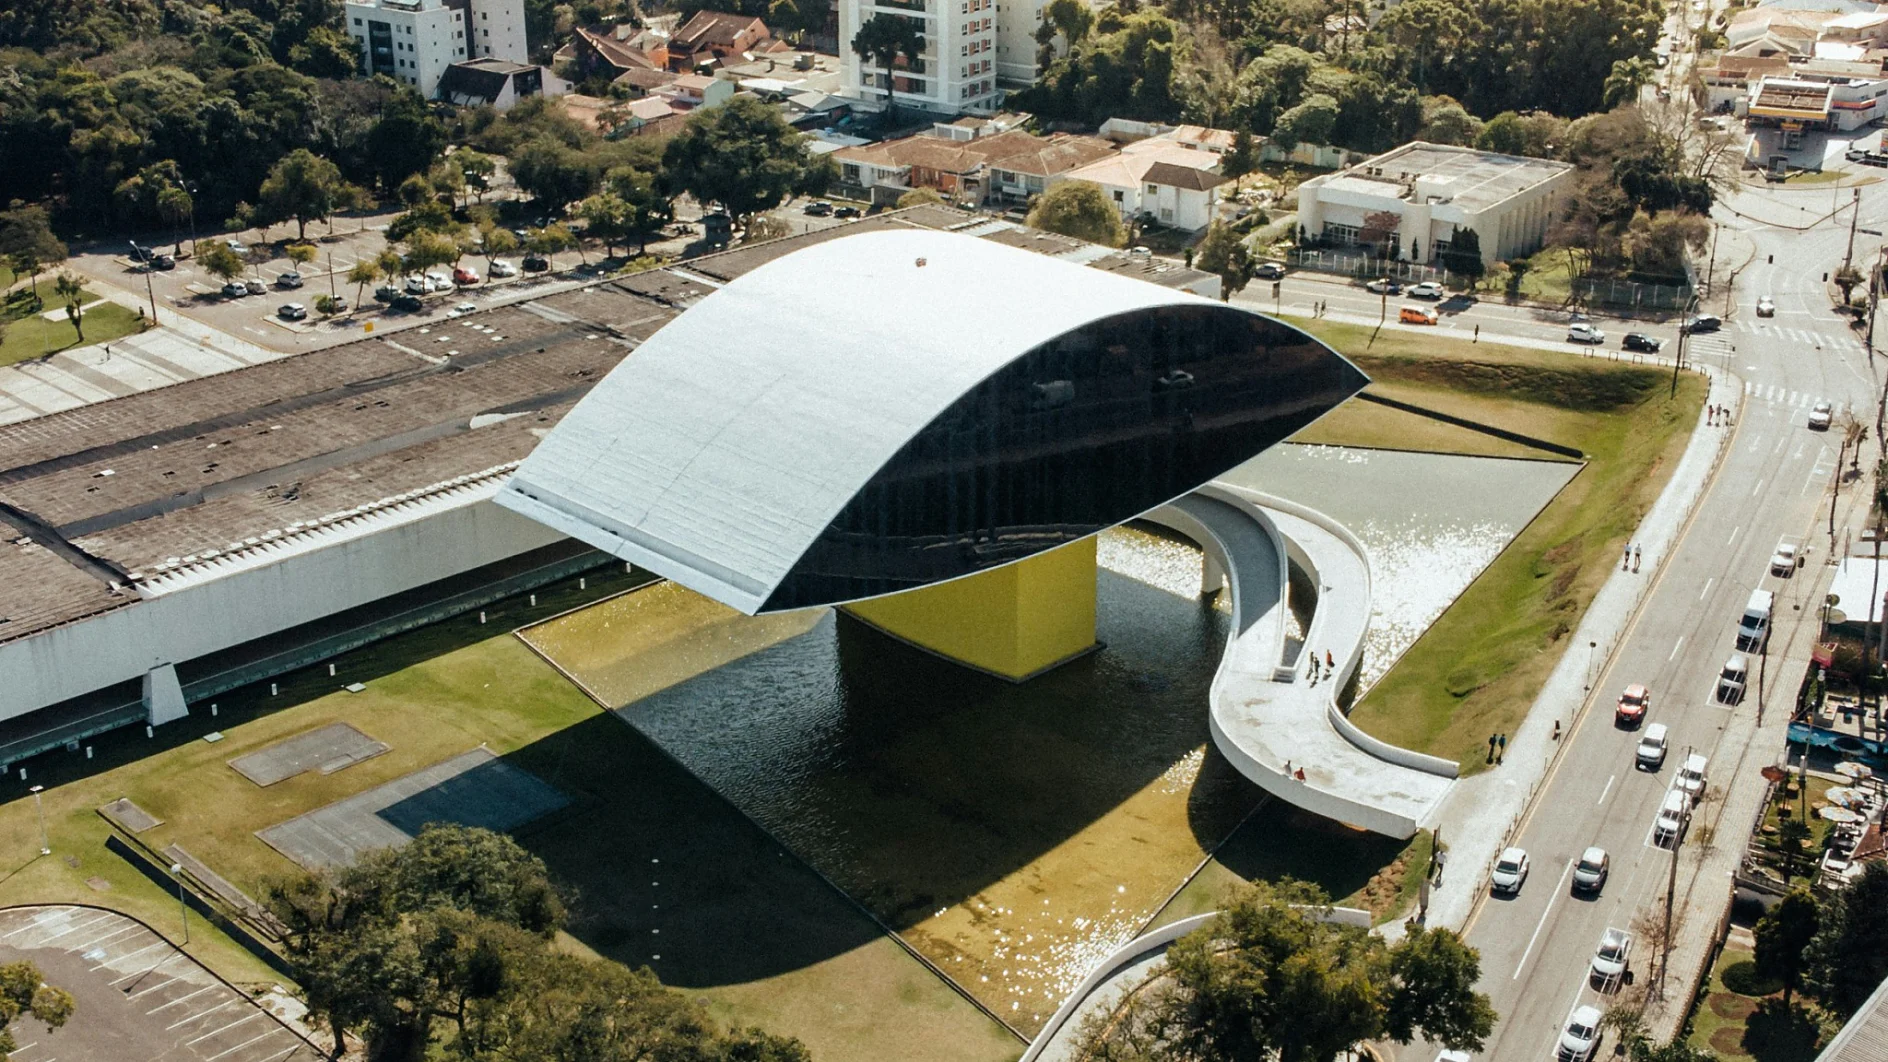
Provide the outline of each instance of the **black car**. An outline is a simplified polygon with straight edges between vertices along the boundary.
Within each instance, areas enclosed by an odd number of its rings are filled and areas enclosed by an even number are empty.
[[[383,285],[376,289],[373,296],[376,301],[384,304],[391,303],[400,298],[401,294],[399,290],[391,286]]]
[[[1690,334],[1717,332],[1721,327],[1721,321],[1718,317],[1709,315],[1697,315],[1688,319],[1681,327],[1681,331]]]
[[[862,217],[862,212],[859,208],[852,206],[840,206],[835,209],[833,213],[834,217],[842,219],[852,219]]]
[[[1282,279],[1287,273],[1285,266],[1276,262],[1263,262],[1253,271],[1253,278],[1261,280],[1275,280]]]
[[[392,300],[391,306],[393,310],[405,312],[416,312],[423,308],[422,300],[412,295],[401,294]]]
[[[176,264],[175,257],[169,254],[161,253],[154,256],[149,264],[152,269],[163,271],[175,270]]]
[[[549,269],[549,262],[546,258],[536,255],[528,255],[522,261],[522,268],[528,272],[543,272]]]
[[[1623,337],[1622,346],[1623,350],[1656,353],[1662,348],[1663,341],[1640,332],[1629,332]]]
[[[806,204],[803,209],[803,213],[809,216],[828,216],[833,214],[835,209],[832,203],[820,200]]]

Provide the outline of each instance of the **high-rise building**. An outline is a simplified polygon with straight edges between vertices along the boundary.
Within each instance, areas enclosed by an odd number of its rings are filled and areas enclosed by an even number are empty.
[[[346,29],[362,49],[364,70],[370,75],[384,74],[417,89],[424,97],[433,98],[448,65],[468,59],[493,58],[520,63],[528,62],[522,0],[346,0]]]
[[[842,95],[872,103],[886,100],[886,69],[874,59],[858,56],[851,44],[863,25],[880,14],[912,20],[925,45],[916,59],[900,58],[890,73],[896,104],[939,113],[988,113],[1000,106],[1005,89],[1027,84],[1035,78],[1038,47],[1035,37],[1044,6],[1042,0],[839,0],[839,49],[842,61]]]

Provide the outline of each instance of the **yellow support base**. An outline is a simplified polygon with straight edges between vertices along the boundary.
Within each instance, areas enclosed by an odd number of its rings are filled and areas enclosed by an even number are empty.
[[[1003,567],[935,585],[844,606],[849,614],[893,637],[972,668],[1015,681],[1031,678],[1095,649],[1097,542],[1093,536]]]

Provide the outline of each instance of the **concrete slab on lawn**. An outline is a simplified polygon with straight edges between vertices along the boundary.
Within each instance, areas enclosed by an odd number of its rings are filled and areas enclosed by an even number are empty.
[[[228,761],[231,767],[259,786],[267,787],[310,770],[318,770],[323,774],[330,774],[386,752],[390,746],[369,736],[348,724],[337,722],[303,733]]]
[[[133,834],[140,833],[161,824],[163,820],[157,818],[134,803],[127,798],[120,798],[99,808],[99,812],[106,818],[123,829]]]
[[[514,829],[566,805],[569,798],[548,784],[480,747],[256,833],[258,837],[289,859],[310,870],[351,865],[365,851],[404,845],[428,823],[443,822],[503,831]]]

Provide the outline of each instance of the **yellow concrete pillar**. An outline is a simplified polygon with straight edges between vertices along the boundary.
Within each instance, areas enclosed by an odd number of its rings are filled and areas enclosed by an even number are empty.
[[[973,668],[1021,682],[1095,648],[1097,540],[1092,536],[996,569],[931,586],[847,605],[849,614],[894,637]]]

